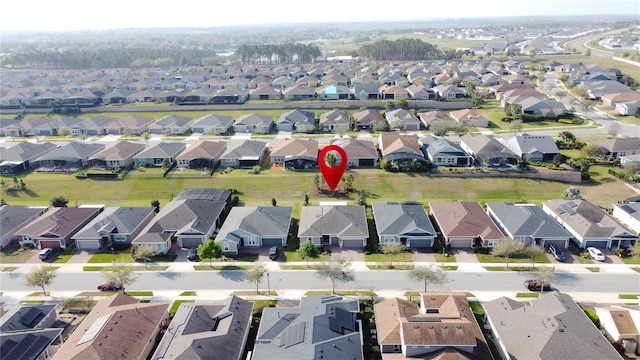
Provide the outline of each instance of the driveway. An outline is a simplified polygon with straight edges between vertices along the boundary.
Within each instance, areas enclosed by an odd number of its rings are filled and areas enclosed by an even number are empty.
[[[412,260],[415,262],[435,262],[435,255],[431,249],[429,248],[413,248],[412,250],[411,248]]]
[[[471,249],[452,249],[453,253],[456,259],[456,262],[473,263],[479,263],[479,262],[473,250]]]
[[[365,262],[364,250],[360,249],[341,248],[337,246],[328,247],[331,251],[331,256],[333,260],[340,257],[349,260],[353,263],[354,262]]]

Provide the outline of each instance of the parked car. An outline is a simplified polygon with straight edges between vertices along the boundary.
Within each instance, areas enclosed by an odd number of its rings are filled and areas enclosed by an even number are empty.
[[[588,247],[586,250],[591,258],[598,261],[604,262],[606,258],[605,257],[603,253],[598,249],[594,247]]]
[[[197,249],[193,248],[194,249],[189,249],[187,255],[187,260],[192,261],[198,261],[199,258],[197,253]]]
[[[40,251],[39,256],[40,260],[45,261],[49,260],[54,254],[55,253],[55,249],[51,248],[45,248]]]
[[[547,291],[551,290],[551,286],[549,282],[544,281],[535,279],[527,279],[529,280],[525,280],[524,285],[528,290],[534,291],[538,291],[542,288],[546,291]]]
[[[120,283],[113,281],[107,281],[102,283],[97,286],[98,290],[103,291],[117,291],[122,289],[122,287]]]
[[[278,256],[278,247],[276,246],[271,246],[269,250],[269,258],[272,260],[276,260]]]
[[[548,247],[548,252],[552,254],[554,256],[555,260],[562,262],[566,260],[566,258],[564,254],[560,248],[556,245],[551,243]]]

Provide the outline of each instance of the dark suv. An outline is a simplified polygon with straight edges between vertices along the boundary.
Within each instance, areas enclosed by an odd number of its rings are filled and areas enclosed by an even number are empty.
[[[556,245],[551,243],[548,247],[548,252],[552,254],[556,260],[562,262],[566,260],[566,258],[564,254],[560,248]]]

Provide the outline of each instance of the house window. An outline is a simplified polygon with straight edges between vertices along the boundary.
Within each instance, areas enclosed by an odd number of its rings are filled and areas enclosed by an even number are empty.
[[[227,243],[223,243],[223,251],[225,252],[229,252],[230,250],[229,244]]]
[[[247,237],[246,240],[245,245],[250,246],[254,246],[258,245],[258,243],[257,238],[253,237]]]
[[[23,233],[22,238],[23,241],[32,242],[33,240],[31,236],[26,234],[24,234]]]
[[[400,352],[401,350],[400,345],[393,345],[393,352]]]

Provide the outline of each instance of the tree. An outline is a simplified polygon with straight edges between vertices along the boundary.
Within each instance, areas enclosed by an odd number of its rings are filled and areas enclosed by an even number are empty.
[[[252,267],[246,271],[246,278],[247,280],[256,284],[256,294],[259,294],[259,289],[258,287],[264,276],[264,275],[267,271],[263,264],[259,264]]]
[[[272,198],[271,201],[273,207],[276,207],[277,206],[277,202],[275,198]]]
[[[357,202],[359,205],[366,206],[366,200],[367,196],[365,191],[364,190],[360,190],[359,192],[358,190],[358,195]]]
[[[514,133],[517,133],[521,131],[522,129],[522,120],[518,120],[520,119],[516,120],[513,120],[510,125],[510,129],[513,130]]]
[[[63,127],[58,130],[58,136],[65,138],[69,136],[71,132],[70,131],[68,128]]]
[[[342,178],[342,182],[344,182],[345,187],[345,191],[351,191],[353,190],[354,176],[353,174],[348,174],[350,175],[345,176]]]
[[[635,257],[640,257],[640,242],[636,242],[636,244],[631,250],[631,255]]]
[[[119,283],[122,287],[122,292],[125,293],[125,288],[133,283],[137,278],[134,273],[134,268],[130,264],[124,263],[114,264],[110,270],[103,273],[103,275],[107,281],[111,281]]]
[[[25,275],[25,282],[27,286],[36,287],[41,287],[44,295],[49,295],[46,291],[45,286],[50,285],[57,275],[56,272],[56,268],[47,265],[33,268],[30,272]]]
[[[320,256],[320,251],[316,245],[312,241],[308,240],[301,243],[299,247],[296,251],[298,255],[302,260],[306,260],[307,264],[307,267],[309,267],[309,259],[314,259]]]
[[[336,284],[354,280],[354,278],[350,271],[351,269],[351,262],[345,258],[339,257],[328,262],[321,264],[316,274],[319,278],[324,279],[330,279],[332,286],[332,294],[335,294],[335,290]]]
[[[585,117],[588,117],[588,113],[593,107],[595,103],[594,102],[594,101],[586,99],[584,99],[580,101],[579,102],[585,114]]]
[[[623,167],[625,175],[630,179],[633,179],[637,174],[640,170],[640,163],[634,162],[629,162]]]
[[[202,259],[209,259],[210,267],[213,267],[212,263],[212,259],[218,259],[222,257],[223,253],[221,246],[218,243],[211,239],[210,239],[199,245],[197,249],[198,256]]]
[[[563,131],[559,133],[560,138],[566,143],[571,144],[575,143],[577,139],[576,138],[574,134],[569,131]]]
[[[538,271],[538,276],[541,281],[543,285],[547,283],[551,284],[551,280],[552,280],[554,275],[555,269],[554,267],[544,266],[546,267],[539,268]],[[544,286],[541,286],[540,290],[540,294],[542,295],[544,291]]]
[[[581,197],[580,190],[572,185],[563,192],[563,198],[569,200],[576,199],[580,199]]]
[[[335,151],[330,151],[326,154],[325,158],[325,162],[329,167],[334,168],[338,163],[338,158]]]
[[[392,261],[394,256],[399,254],[405,251],[406,247],[402,244],[398,242],[390,242],[382,244],[379,247],[380,252],[385,255],[389,255],[389,268],[393,268],[393,264]]]
[[[315,174],[314,179],[314,186],[316,189],[320,189],[320,176],[319,174]]]
[[[559,154],[554,155],[553,160],[553,164],[557,167],[558,167],[564,163],[564,157],[563,155],[558,153]]]
[[[536,257],[546,256],[546,252],[542,247],[535,245],[531,245],[533,246],[528,246],[525,251],[527,256],[531,259],[532,263],[532,268],[535,269],[535,261]]]
[[[67,199],[66,199],[61,195],[54,198],[52,198],[50,202],[52,207],[67,207],[68,201]]]
[[[447,281],[446,279],[446,275],[442,269],[442,268],[432,265],[426,266],[417,266],[410,270],[407,275],[410,280],[418,281],[422,281],[424,285],[424,292],[426,292],[428,284],[438,285],[438,286],[443,284]]]
[[[614,137],[617,137],[621,130],[621,126],[619,122],[617,121],[612,121],[608,128],[608,134]]]
[[[151,259],[155,254],[153,247],[149,246],[141,246],[137,248],[135,252],[135,256],[144,260],[145,269],[147,269],[147,261]]]
[[[151,205],[154,209],[154,212],[157,213],[160,211],[160,204],[159,200],[156,199],[151,201]]]
[[[601,150],[599,146],[595,144],[588,144],[581,149],[581,155],[584,157],[588,158],[593,159],[601,155]]]
[[[168,158],[164,158],[162,162],[162,169],[169,169],[169,168],[171,164],[169,159]]]
[[[146,146],[148,146],[148,142],[150,138],[150,136],[149,132],[146,131],[142,133],[142,137],[144,140],[146,144]]]
[[[305,194],[304,200],[304,204],[305,206],[309,204],[309,198],[308,194]]]
[[[501,257],[505,257],[506,261],[506,268],[509,269],[509,259],[511,256],[523,253],[525,250],[525,245],[520,241],[509,238],[503,238],[496,244],[492,250],[492,255]]]

